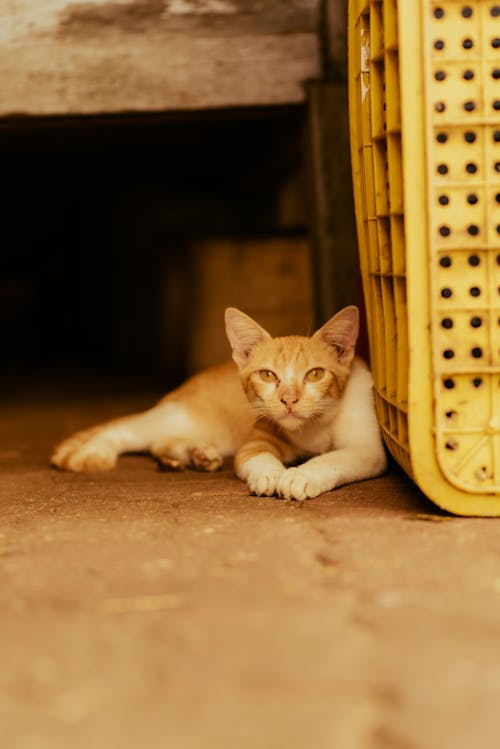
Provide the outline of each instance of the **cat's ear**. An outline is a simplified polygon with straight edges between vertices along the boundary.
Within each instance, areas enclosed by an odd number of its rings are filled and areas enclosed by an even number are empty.
[[[271,338],[269,334],[249,316],[235,308],[227,308],[225,314],[226,333],[231,346],[233,359],[239,368],[245,367],[250,354],[255,345]]]
[[[326,323],[313,335],[313,339],[322,340],[335,349],[337,357],[340,363],[349,367],[354,355],[355,347],[359,332],[359,312],[357,307],[353,306],[348,306],[340,311]]]

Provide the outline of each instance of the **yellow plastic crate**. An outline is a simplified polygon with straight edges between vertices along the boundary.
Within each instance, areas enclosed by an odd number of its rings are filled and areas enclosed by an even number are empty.
[[[500,1],[486,0],[354,0],[349,3],[349,86],[353,175],[362,276],[367,308],[371,357],[379,419],[390,452],[430,499],[443,508],[461,515],[500,516]]]

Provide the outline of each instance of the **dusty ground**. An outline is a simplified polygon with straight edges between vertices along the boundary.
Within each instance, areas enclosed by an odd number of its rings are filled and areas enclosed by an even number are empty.
[[[396,468],[384,478],[347,487],[303,504],[251,498],[229,468],[215,475],[159,473],[147,457],[125,457],[116,471],[102,475],[71,475],[50,470],[47,455],[55,440],[74,429],[122,412],[128,402],[30,402],[21,407],[8,398],[0,414],[0,714],[1,746],[10,749],[215,749],[300,749],[489,749],[500,745],[500,521],[453,518],[435,510]]]

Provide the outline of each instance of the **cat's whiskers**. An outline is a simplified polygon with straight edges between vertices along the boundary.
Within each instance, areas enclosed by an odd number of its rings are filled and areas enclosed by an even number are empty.
[[[324,403],[320,402],[316,403],[314,409],[307,419],[310,422],[318,422],[323,416],[331,414],[331,403],[328,402]]]
[[[252,409],[255,415],[256,419],[270,423],[274,422],[275,420],[271,414],[270,414],[269,410],[266,406],[262,405],[257,405],[253,404]]]

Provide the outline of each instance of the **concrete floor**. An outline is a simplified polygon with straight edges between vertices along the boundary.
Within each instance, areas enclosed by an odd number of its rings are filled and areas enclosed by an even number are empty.
[[[71,475],[50,470],[47,457],[55,440],[76,429],[147,403],[115,400],[4,402],[0,419],[0,745],[9,749],[247,749],[487,749],[500,746],[500,521],[449,517],[435,509],[395,467],[385,477],[343,488],[303,504],[252,498],[228,468],[214,475],[160,473],[148,457],[124,457],[116,471],[100,475]]]

